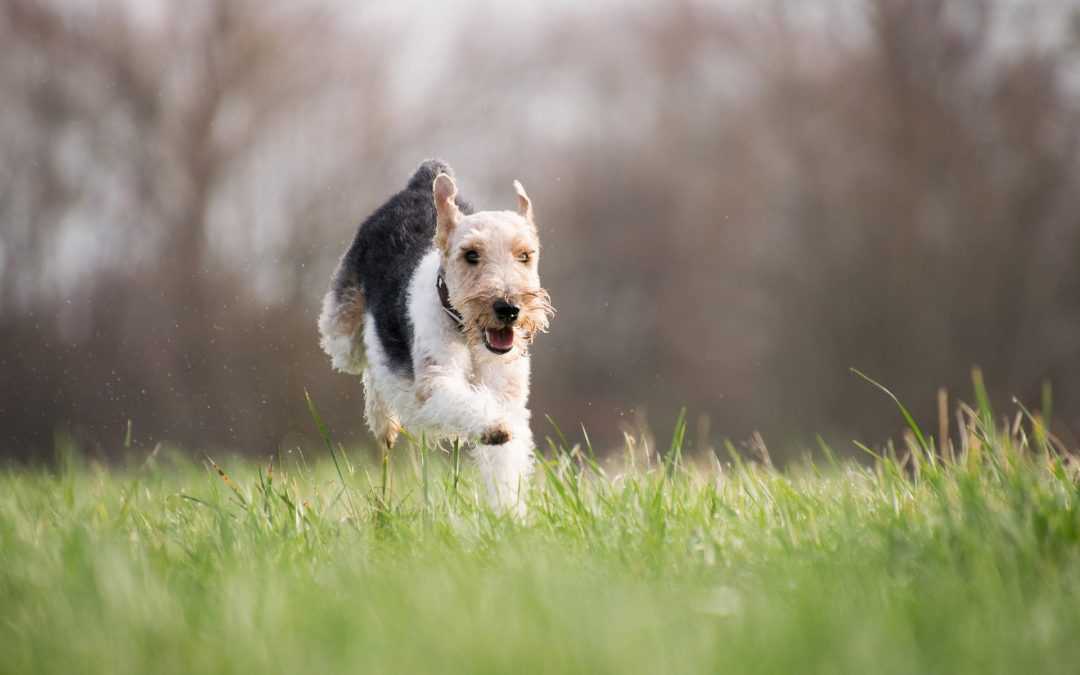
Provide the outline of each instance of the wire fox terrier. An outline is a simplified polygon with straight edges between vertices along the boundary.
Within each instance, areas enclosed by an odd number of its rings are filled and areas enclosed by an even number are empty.
[[[514,181],[518,211],[476,211],[458,195],[451,168],[437,159],[423,162],[404,188],[364,221],[334,274],[319,317],[321,345],[339,371],[363,376],[366,423],[388,451],[402,429],[434,439],[460,439],[473,444],[472,454],[482,474],[490,500],[496,507],[522,509],[521,490],[532,469],[533,443],[527,406],[530,372],[529,346],[537,333],[545,331],[553,311],[548,294],[539,284],[538,267],[540,247],[531,202],[520,182]]]

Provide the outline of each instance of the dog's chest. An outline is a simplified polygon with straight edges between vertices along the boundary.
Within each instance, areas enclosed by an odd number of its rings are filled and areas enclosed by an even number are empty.
[[[499,398],[505,401],[523,401],[527,396],[527,391],[529,374],[527,357],[513,357],[509,360],[504,356],[496,359],[481,359],[474,362],[470,376],[470,383],[476,386],[482,386],[487,388]]]

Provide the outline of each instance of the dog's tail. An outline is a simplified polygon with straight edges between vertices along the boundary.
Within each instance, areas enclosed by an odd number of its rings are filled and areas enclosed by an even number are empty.
[[[445,162],[439,159],[428,159],[421,163],[410,179],[407,185],[407,189],[412,190],[422,190],[431,191],[435,178],[441,173],[445,173],[454,178],[453,169]]]

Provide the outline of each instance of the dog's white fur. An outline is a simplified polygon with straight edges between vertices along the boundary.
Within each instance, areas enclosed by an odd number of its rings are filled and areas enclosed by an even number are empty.
[[[414,332],[412,348],[413,378],[398,374],[390,366],[376,332],[374,316],[364,314],[362,333],[367,365],[363,370],[366,418],[372,433],[389,449],[403,427],[416,438],[422,435],[429,440],[458,439],[473,443],[472,454],[484,480],[489,501],[501,508],[523,513],[522,492],[532,468],[534,447],[528,406],[530,370],[529,345],[536,332],[545,330],[551,309],[546,293],[540,288],[537,269],[539,245],[530,202],[522,186],[515,181],[519,211],[486,211],[464,216],[455,205],[456,186],[447,174],[438,175],[432,188],[438,214],[436,245],[421,261],[409,285],[407,308]],[[357,373],[362,367],[354,335],[334,334],[338,303],[327,293],[320,322],[323,347],[339,371]],[[506,298],[521,307],[521,317],[514,327],[514,345],[508,354],[495,354],[483,344],[484,329],[496,326],[490,307],[496,298]],[[464,315],[464,331],[447,316],[436,290],[436,278],[442,268],[452,305]],[[481,248],[482,264],[470,265],[464,261],[463,250]]]

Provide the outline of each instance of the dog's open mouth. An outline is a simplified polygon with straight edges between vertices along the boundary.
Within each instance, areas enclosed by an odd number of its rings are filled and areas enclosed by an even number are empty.
[[[484,330],[484,342],[486,347],[492,352],[498,354],[505,354],[512,350],[514,343],[514,331],[512,327],[505,327],[501,328],[489,328]]]

